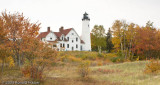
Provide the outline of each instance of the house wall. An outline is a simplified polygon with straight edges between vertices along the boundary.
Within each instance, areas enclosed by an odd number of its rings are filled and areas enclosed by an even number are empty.
[[[72,47],[73,47],[73,51],[77,51],[75,50],[80,51],[80,46],[81,42],[80,44],[80,39],[77,33],[73,30],[71,30],[65,37],[67,40],[68,38],[66,37],[69,37],[69,41],[65,42],[67,41],[60,41],[59,44],[59,46],[61,42],[63,44],[64,42],[65,46],[65,51],[72,51]],[[69,48],[67,48],[67,44],[69,44]],[[76,38],[78,38],[78,41],[76,41]],[[78,45],[78,48],[76,48],[76,45]],[[73,43],[72,41],[73,39]]]
[[[56,39],[56,37],[54,33],[52,32],[50,32],[46,37],[46,41],[55,41]],[[53,39],[50,39],[51,38]]]

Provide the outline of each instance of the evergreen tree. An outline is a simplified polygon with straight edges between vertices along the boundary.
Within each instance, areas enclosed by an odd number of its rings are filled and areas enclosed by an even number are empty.
[[[112,40],[112,36],[110,28],[109,27],[108,33],[105,35],[107,35],[106,38],[106,47],[108,52],[112,52],[111,51],[113,48]]]

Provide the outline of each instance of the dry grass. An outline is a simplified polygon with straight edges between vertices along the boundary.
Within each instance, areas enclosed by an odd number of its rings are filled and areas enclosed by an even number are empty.
[[[149,63],[149,61],[140,61],[132,62],[118,63],[114,63],[108,62],[110,63],[105,63],[106,60],[102,61],[102,59],[90,60],[92,63],[91,67],[90,65],[91,72],[88,79],[86,80],[82,79],[78,73],[79,58],[83,55],[81,55],[81,52],[65,52],[61,54],[58,56],[63,56],[67,55],[72,56],[67,58],[72,60],[73,61],[68,61],[66,62],[58,61],[58,64],[49,67],[45,69],[44,73],[45,77],[43,82],[40,82],[40,85],[160,85],[160,75],[156,75],[150,74],[149,75],[144,73],[144,69],[145,69],[147,63]],[[25,80],[32,81],[28,79],[27,79],[22,76],[21,71],[17,69],[13,70],[5,69],[4,75],[3,75],[2,79],[0,79],[2,81],[27,81]],[[93,52],[93,55],[92,52],[88,54],[94,57],[94,53],[96,56],[97,54]],[[111,56],[112,57],[115,55],[109,54],[110,56],[107,54],[108,59]],[[73,56],[76,56],[76,58],[73,58]],[[84,55],[85,53],[86,52],[82,52]],[[83,61],[83,59],[79,61]],[[93,59],[89,57],[91,56],[88,57],[91,59]]]

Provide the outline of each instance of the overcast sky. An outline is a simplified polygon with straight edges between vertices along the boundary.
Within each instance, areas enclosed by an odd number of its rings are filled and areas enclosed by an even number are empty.
[[[112,26],[113,22],[118,19],[120,20],[123,19],[130,23],[132,22],[138,24],[142,26],[144,26],[147,21],[149,20],[153,22],[155,27],[160,28],[160,0],[2,0],[0,4],[0,12],[4,11],[5,9],[10,12],[13,13],[19,11],[17,12],[23,13],[26,18],[27,18],[28,16],[32,23],[33,22],[39,21],[41,23],[41,27],[40,32],[46,31],[48,26],[50,26],[52,31],[58,31],[58,30],[62,25],[65,29],[68,28],[74,28],[77,32],[80,36],[81,35],[82,23],[82,17],[85,11],[89,14],[90,19],[90,30],[94,28],[92,27],[97,24],[98,25],[103,25],[106,31],[108,28]]]

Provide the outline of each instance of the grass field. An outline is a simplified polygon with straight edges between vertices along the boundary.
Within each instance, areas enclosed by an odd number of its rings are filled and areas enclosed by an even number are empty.
[[[144,70],[146,66],[147,63],[149,63],[149,61],[136,61],[132,62],[116,63],[109,61],[112,57],[116,57],[116,55],[114,54],[109,54],[99,55],[95,52],[70,52],[63,52],[59,54],[59,60],[61,60],[56,63],[58,64],[54,64],[46,68],[44,72],[44,78],[43,82],[40,82],[40,85],[160,85],[160,75],[150,74],[144,74]],[[4,71],[3,75],[0,80],[0,82],[13,81],[32,81],[32,80],[23,76],[20,69],[18,68],[5,68]],[[86,80],[83,79],[78,72],[78,67],[80,63],[81,62],[85,60],[87,60],[91,61],[90,70],[89,78]],[[27,85],[31,85],[29,84],[24,84]],[[3,85],[2,82],[1,85]],[[98,58],[96,57],[99,56]],[[100,65],[99,63],[100,61]]]
[[[148,61],[138,61],[134,62],[128,62],[116,64],[112,64],[103,66],[98,66],[90,67],[91,69],[90,77],[91,79],[87,81],[82,81],[77,73],[77,68],[72,66],[68,66],[60,67],[53,68],[45,72],[46,74],[46,78],[48,78],[46,82],[46,84],[63,85],[93,85],[91,84],[98,85],[160,85],[160,75],[148,75],[143,73],[146,63],[148,63]]]

